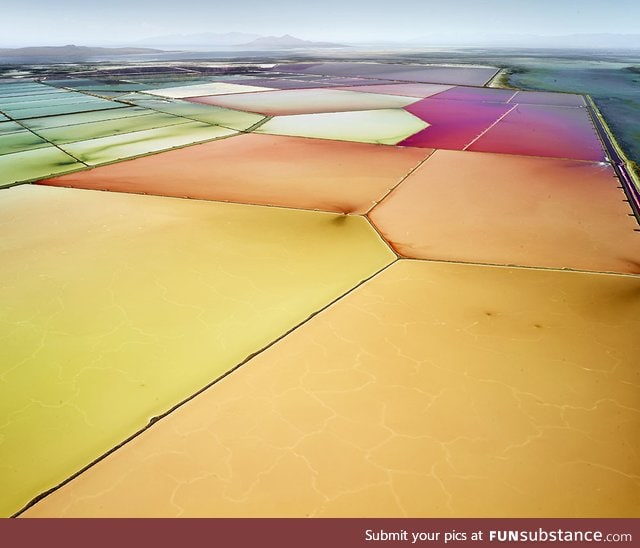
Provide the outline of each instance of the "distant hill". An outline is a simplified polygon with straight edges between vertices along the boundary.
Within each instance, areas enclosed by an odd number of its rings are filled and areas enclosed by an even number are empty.
[[[201,47],[208,46],[230,46],[244,44],[261,37],[260,35],[256,34],[237,32],[229,32],[227,33],[207,33],[185,34],[177,34],[153,37],[144,39],[135,43],[139,44],[168,47],[180,47],[197,46]]]
[[[346,47],[345,45],[336,43],[326,42],[319,42],[304,40],[287,34],[279,37],[273,36],[261,37],[245,44],[240,44],[241,46],[253,49],[278,49],[301,48],[327,48]]]
[[[52,57],[79,58],[101,56],[148,54],[157,53],[163,51],[158,49],[125,47],[119,48],[95,47],[90,47],[70,45],[64,46],[53,46],[10,48],[0,48],[0,57]]]

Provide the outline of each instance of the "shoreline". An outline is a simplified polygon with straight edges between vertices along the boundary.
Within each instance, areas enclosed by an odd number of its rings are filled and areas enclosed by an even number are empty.
[[[613,133],[607,124],[602,114],[593,100],[590,95],[584,95],[587,101],[587,108],[591,116],[597,132],[601,140],[608,157],[609,162],[613,168],[626,196],[632,211],[636,221],[640,225],[640,182],[638,178],[638,165],[634,162],[629,160],[617,141]]]
[[[513,70],[510,68],[501,68],[494,76],[486,85],[485,87],[507,89],[515,90],[519,90],[522,88],[518,88],[511,85],[509,81],[510,77],[513,73]]]

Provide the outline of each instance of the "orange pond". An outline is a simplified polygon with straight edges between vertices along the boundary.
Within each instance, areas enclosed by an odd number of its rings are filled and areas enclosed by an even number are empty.
[[[389,147],[380,145],[291,137],[260,135],[253,134],[234,137],[97,168],[74,175],[49,179],[41,182],[52,185],[234,202],[284,206],[344,213],[365,213],[432,152],[432,150]]]
[[[370,213],[370,218],[393,247],[404,256],[415,258],[633,273],[640,273],[640,234],[624,194],[609,164],[494,154],[439,150]]]

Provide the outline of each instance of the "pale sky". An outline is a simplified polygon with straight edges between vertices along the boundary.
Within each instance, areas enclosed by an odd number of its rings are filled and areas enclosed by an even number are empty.
[[[615,0],[607,2],[588,0],[349,0],[227,0],[113,0],[101,3],[84,0],[0,0],[4,5],[1,10],[2,28],[0,35],[0,46],[49,45],[75,44],[79,45],[126,44],[157,35],[237,31],[268,35],[292,34],[305,39],[351,42],[381,40],[404,40],[432,36],[455,35],[463,38],[492,33],[549,35],[583,33],[639,33],[637,23],[640,18],[640,0]]]

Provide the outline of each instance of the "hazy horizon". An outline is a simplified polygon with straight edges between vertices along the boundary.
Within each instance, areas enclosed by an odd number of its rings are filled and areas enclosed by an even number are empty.
[[[601,4],[591,0],[579,2],[565,2],[561,0],[540,0],[536,3],[501,0],[487,0],[481,3],[470,0],[459,0],[447,3],[424,0],[399,0],[392,5],[388,1],[372,0],[326,0],[322,3],[311,4],[288,0],[279,0],[268,3],[250,0],[220,4],[195,0],[184,0],[178,4],[153,0],[140,0],[134,4],[124,0],[114,0],[107,5],[93,4],[89,10],[81,0],[61,0],[53,5],[46,0],[28,0],[14,5],[3,13],[3,32],[0,38],[0,47],[51,46],[71,44],[95,46],[132,45],[153,37],[180,34],[239,32],[262,35],[278,35],[290,34],[303,39],[349,43],[395,41],[421,41],[489,44],[493,36],[500,36],[502,40],[518,40],[528,36],[551,37],[579,34],[638,34],[636,22],[640,15],[640,4],[632,0],[621,0],[603,10]]]

